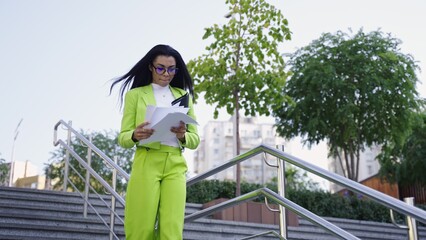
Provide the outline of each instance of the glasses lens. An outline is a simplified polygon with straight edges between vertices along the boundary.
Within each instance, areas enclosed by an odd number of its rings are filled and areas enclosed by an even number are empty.
[[[161,75],[165,72],[165,68],[159,67],[155,67],[157,74]]]
[[[167,71],[170,75],[175,75],[177,73],[178,69],[176,68],[168,68]]]

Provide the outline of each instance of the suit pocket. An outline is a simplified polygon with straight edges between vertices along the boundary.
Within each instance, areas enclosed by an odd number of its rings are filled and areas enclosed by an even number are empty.
[[[147,152],[145,149],[141,148],[140,149],[138,148],[135,153],[134,162],[133,160],[132,169],[132,173],[141,174],[143,170],[146,160],[147,156]]]

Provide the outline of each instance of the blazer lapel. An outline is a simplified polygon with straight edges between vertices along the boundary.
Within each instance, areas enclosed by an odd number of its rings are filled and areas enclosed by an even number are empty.
[[[156,104],[155,98],[152,86],[151,84],[143,87],[142,88],[142,97],[146,105],[146,106],[151,105],[155,106]]]
[[[172,87],[170,87],[170,89],[172,93],[175,98],[175,99],[180,97],[185,93],[183,93],[176,88]]]

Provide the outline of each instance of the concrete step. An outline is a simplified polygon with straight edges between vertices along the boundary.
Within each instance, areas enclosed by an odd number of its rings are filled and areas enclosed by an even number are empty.
[[[347,219],[325,217],[326,220],[355,235],[362,239],[373,240],[398,240],[407,239],[407,231],[403,229],[398,228],[392,224],[368,221],[364,221]],[[299,218],[299,227],[288,227],[288,235],[290,239],[340,239],[335,237],[326,231],[316,226],[312,223],[306,220]],[[227,227],[231,226],[232,230],[242,226],[246,223],[237,223],[238,227],[234,226],[235,222],[226,223],[226,220],[213,223],[221,229],[213,229],[212,231],[226,232],[228,231]],[[272,225],[271,226],[265,225],[257,225],[262,226],[262,230],[257,230],[257,233],[264,232],[268,230],[272,230],[279,232],[278,226]],[[419,227],[419,233],[420,239],[426,239],[426,228],[422,227]],[[199,208],[193,211],[201,210],[201,205]],[[190,224],[199,224],[198,221]],[[225,225],[221,226],[220,222],[225,223]],[[204,225],[200,230],[207,228]],[[211,223],[206,224],[211,226]],[[202,236],[208,236],[207,234]],[[207,237],[202,239],[208,239]]]
[[[0,239],[108,239],[109,234],[108,227],[104,224],[109,223],[110,215],[106,205],[110,204],[111,199],[109,195],[102,196],[104,202],[91,195],[89,201],[96,209],[105,221],[105,223],[100,219],[90,207],[88,209],[88,218],[83,218],[83,205],[84,201],[78,193],[69,193],[50,191],[43,191],[31,189],[10,188],[0,187]],[[118,235],[124,239],[124,228],[122,223],[116,219],[116,230]],[[118,205],[118,212],[122,217],[124,214],[124,208]]]
[[[73,204],[78,205],[82,205],[84,201],[81,195],[77,193],[62,192],[50,191],[46,190],[44,194],[39,191],[34,189],[14,188],[10,188],[11,190],[4,188],[0,187],[0,194],[1,198],[0,200],[5,201],[9,199],[13,201],[23,201],[21,202],[30,201],[35,204],[36,202],[49,203],[72,205]],[[90,203],[96,206],[110,205],[111,201],[111,195],[99,195],[103,198],[101,200],[98,195],[90,194],[89,199]],[[117,207],[124,208],[118,203],[117,201]],[[28,198],[29,194],[32,198]]]
[[[392,224],[388,223],[383,223],[368,221],[356,220],[333,218],[326,218],[325,219],[330,222],[351,233],[363,239],[387,239],[392,240],[403,239],[407,239],[407,231],[399,228]],[[304,220],[308,224],[312,224],[305,220]]]
[[[88,217],[83,219],[83,200],[78,193],[67,193],[52,191],[46,191],[0,187],[0,239],[33,239],[37,240],[46,239],[71,240],[96,239],[109,239],[108,229],[95,213],[89,208]],[[278,225],[273,225],[216,220],[206,217],[190,223],[186,223],[184,229],[184,240],[197,240],[238,239],[273,230],[279,232]],[[333,218],[324,218],[327,220],[348,231],[362,239],[371,240],[398,240],[407,239],[407,230],[399,229],[392,224]],[[298,227],[288,227],[288,239],[305,240],[311,239],[322,240],[340,239],[302,218]],[[105,222],[109,224],[109,212],[105,204],[91,195],[90,200],[99,212]],[[202,209],[202,204],[188,203],[186,207],[186,214],[193,213]],[[124,225],[116,219],[116,232],[120,239],[124,239]],[[426,227],[419,227],[420,239],[426,239]],[[259,240],[277,239],[272,235],[255,238]],[[119,216],[124,219],[124,208],[119,206],[118,211]],[[110,196],[101,196],[108,204]]]
[[[251,223],[246,223],[229,221],[225,221],[210,219],[200,219],[193,222],[185,224],[184,231],[184,239],[190,240],[195,239],[211,240],[216,239],[238,239],[263,232],[272,230],[279,231],[278,226],[274,225],[270,225]],[[276,239],[276,237],[271,237],[257,238],[258,239]]]
[[[48,238],[53,239],[80,239],[78,240],[87,239],[108,239],[109,233],[107,229],[95,229],[88,227],[80,227],[78,228],[65,226],[57,227],[51,226],[49,225],[45,226],[38,224],[26,224],[2,223],[0,227],[0,239],[44,239]],[[124,238],[124,232],[120,235],[123,240]]]

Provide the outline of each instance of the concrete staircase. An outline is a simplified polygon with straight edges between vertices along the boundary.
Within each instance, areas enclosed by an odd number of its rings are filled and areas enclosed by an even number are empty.
[[[87,218],[83,218],[83,201],[79,194],[18,188],[0,187],[0,240],[25,239],[37,240],[46,239],[66,240],[101,239],[109,239],[109,233],[102,221],[90,210]],[[237,239],[272,230],[279,232],[278,226],[261,224],[223,221],[205,218],[185,225],[184,234],[184,240],[200,240]],[[326,219],[362,239],[375,240],[388,240],[407,239],[407,234],[405,230],[399,229],[391,224],[330,218]],[[289,227],[289,239],[296,239],[305,240],[309,239],[322,240],[339,239],[322,230],[305,220],[300,220],[300,227]],[[103,203],[92,197],[90,201],[98,210],[105,221],[109,223],[109,214]],[[123,225],[116,221],[116,233],[120,238],[125,239]],[[187,214],[200,210],[201,204],[187,204]],[[426,228],[419,227],[420,239],[426,239]],[[270,235],[261,237],[255,239],[277,239]],[[122,207],[116,211],[122,216],[124,211]],[[109,196],[104,196],[105,202],[109,202]]]

